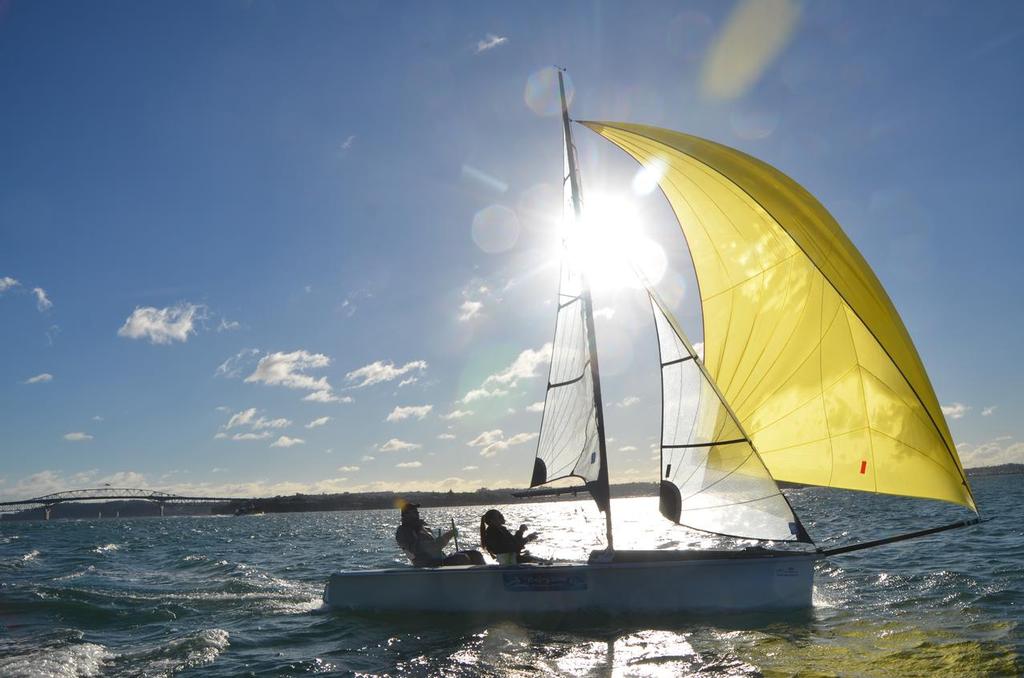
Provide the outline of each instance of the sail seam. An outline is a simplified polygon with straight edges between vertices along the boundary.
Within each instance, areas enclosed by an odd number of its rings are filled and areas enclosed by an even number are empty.
[[[786,290],[783,300],[783,306],[788,308],[791,295],[793,290],[795,274],[793,270],[795,263],[796,252],[793,255],[779,262],[779,266],[788,263],[786,274]],[[746,390],[749,382],[754,375],[755,369],[750,369],[746,377],[736,390],[738,401],[746,401],[745,397],[740,397]],[[766,341],[753,363],[753,367],[760,366],[766,356],[770,343]],[[771,330],[770,335],[774,337],[784,322],[781,315]],[[758,385],[770,371],[776,361],[773,361],[762,373]],[[769,272],[774,270],[775,266],[761,273],[766,277]],[[759,309],[758,318],[762,315]],[[793,331],[797,330],[795,325]]]
[[[793,369],[791,375],[798,372],[813,359],[815,352],[819,352],[825,336],[821,336],[814,345],[809,348],[808,352]],[[812,395],[802,402],[776,419],[759,427],[757,431],[761,431],[770,426],[787,417],[808,404],[814,401],[819,395]],[[769,370],[774,369],[774,367],[783,356],[798,328],[794,328],[769,367]],[[771,391],[763,400],[767,400],[771,396],[775,396],[785,385],[785,381],[779,387]],[[838,319],[839,311],[833,317],[826,332],[830,330],[832,326]],[[809,304],[804,304],[801,317],[808,311]],[[826,388],[831,388],[838,380],[829,384]],[[745,405],[748,398],[744,398],[741,406]]]
[[[779,348],[758,383],[763,382],[765,375],[769,374],[786,354],[788,348],[794,337],[798,335],[802,324],[809,310],[810,304],[805,302],[800,309],[800,315],[797,321],[793,326],[785,340]],[[813,356],[815,351],[820,348],[822,340],[820,336],[818,342],[809,348],[807,355],[802,357],[799,364],[793,369],[789,376],[790,377],[801,369]],[[741,408],[745,406],[750,397],[749,393],[739,401],[735,406]],[[772,391],[769,395],[775,395],[787,382],[783,381],[778,388]],[[761,400],[767,400],[767,396]]]
[[[754,453],[752,446],[750,452],[744,460],[729,471],[716,480],[704,486],[697,491],[688,496],[683,500],[684,502],[697,495],[705,492],[709,489],[723,482],[737,472],[739,468],[743,467]],[[795,514],[793,514],[799,523],[799,519]]]
[[[778,492],[773,494],[751,499],[723,504],[697,507],[686,509],[681,509],[681,512],[694,512],[706,510],[714,510],[763,501],[780,496],[781,492]]]

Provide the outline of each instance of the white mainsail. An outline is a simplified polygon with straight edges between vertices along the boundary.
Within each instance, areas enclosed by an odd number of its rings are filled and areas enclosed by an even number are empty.
[[[595,394],[594,372],[592,368],[591,338],[588,331],[585,282],[579,259],[570,252],[570,234],[574,233],[577,217],[573,199],[571,181],[573,166],[570,162],[571,142],[566,138],[564,161],[564,189],[562,258],[555,331],[543,416],[531,486],[535,487],[560,478],[577,477],[585,481],[600,508],[607,510],[607,475],[602,473],[602,462],[600,452],[599,407]]]

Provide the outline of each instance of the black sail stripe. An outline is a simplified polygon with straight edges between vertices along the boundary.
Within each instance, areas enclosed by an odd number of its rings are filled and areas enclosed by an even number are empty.
[[[663,448],[668,449],[699,448],[733,444],[750,442],[746,439],[741,437],[741,439],[737,439],[721,441],[716,441],[704,443],[681,444],[667,445],[662,445]]]
[[[552,389],[573,384],[579,381],[585,377],[587,373],[586,369],[584,369],[584,372],[579,376],[575,378],[568,380],[552,384],[548,383],[548,390]],[[588,368],[590,361],[588,360],[583,366],[584,368]]]

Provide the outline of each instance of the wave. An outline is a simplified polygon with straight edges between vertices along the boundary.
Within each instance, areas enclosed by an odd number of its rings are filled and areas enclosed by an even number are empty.
[[[167,675],[212,664],[230,644],[230,633],[222,628],[211,628],[190,633],[163,644],[126,653],[118,657],[118,663],[123,662],[130,666],[133,674],[144,675]]]
[[[120,674],[127,671],[131,675],[168,675],[212,664],[230,644],[228,631],[217,627],[193,632],[165,643],[122,653],[115,653],[105,646],[93,643],[76,643],[47,647],[5,659],[0,659],[0,675],[12,678],[73,678],[97,676],[107,673]]]
[[[39,649],[26,654],[16,656],[6,659],[0,659],[0,675],[16,678],[73,678],[100,675],[106,663],[115,657],[105,646],[92,643],[81,643],[70,645]]]

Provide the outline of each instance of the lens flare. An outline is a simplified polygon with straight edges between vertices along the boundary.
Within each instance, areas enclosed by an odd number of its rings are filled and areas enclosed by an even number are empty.
[[[585,272],[591,287],[596,290],[611,291],[642,286],[638,271],[652,284],[657,284],[663,277],[667,269],[667,259],[661,246],[644,235],[640,218],[632,203],[624,199],[598,194],[589,194],[581,220],[569,219],[563,222],[563,238],[571,261]]]
[[[474,242],[482,251],[492,254],[506,251],[514,247],[519,237],[520,227],[518,217],[513,210],[505,206],[495,204],[481,210],[474,216],[472,224],[472,238]]]
[[[551,116],[560,113],[561,109],[558,81],[558,70],[553,67],[546,67],[530,75],[527,81],[524,93],[524,99],[528,107],[536,114],[542,116]],[[567,73],[563,73],[567,100],[571,106],[575,91],[572,82]]]

